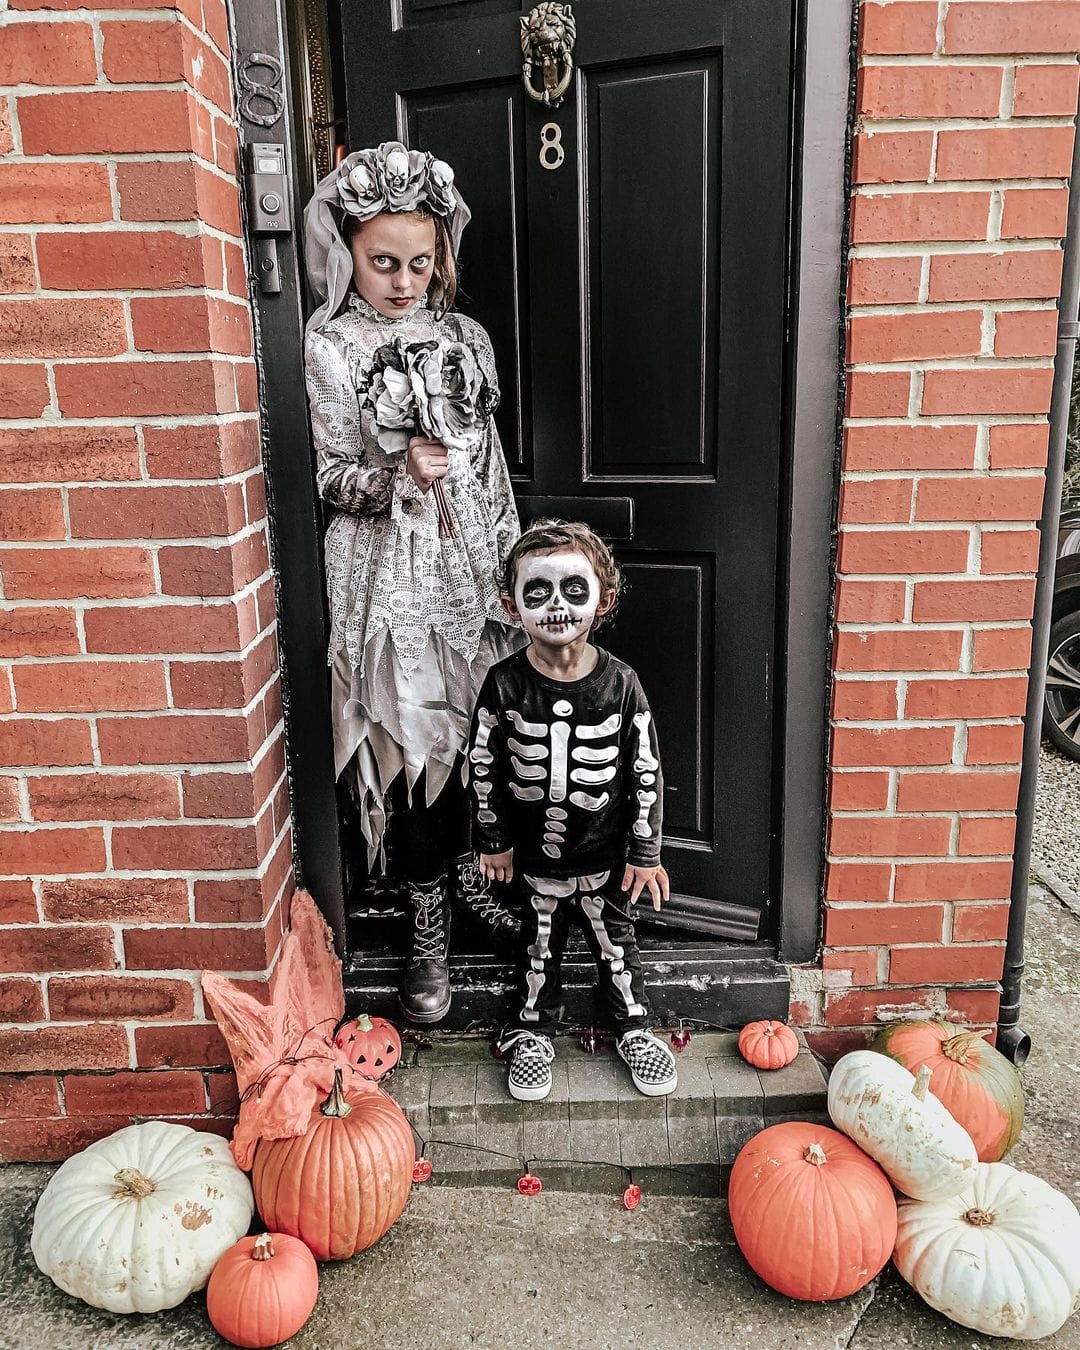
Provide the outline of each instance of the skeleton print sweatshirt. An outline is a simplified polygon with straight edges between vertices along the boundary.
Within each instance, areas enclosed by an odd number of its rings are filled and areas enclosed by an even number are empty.
[[[663,785],[655,726],[638,678],[631,668],[600,648],[594,671],[578,681],[556,681],[536,671],[523,649],[492,667],[480,691],[471,729],[469,755],[475,849],[495,855],[513,847],[515,872],[548,877],[591,875],[629,864],[653,868],[660,861]]]

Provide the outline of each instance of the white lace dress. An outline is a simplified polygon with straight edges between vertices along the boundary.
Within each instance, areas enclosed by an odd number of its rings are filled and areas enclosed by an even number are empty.
[[[497,388],[491,343],[483,327],[463,315],[436,320],[423,301],[402,319],[385,318],[359,296],[350,294],[345,311],[305,339],[305,366],[320,495],[332,509],[324,544],[331,623],[332,712],[336,775],[353,765],[370,863],[377,856],[385,822],[384,793],[403,770],[410,790],[426,767],[426,798],[430,804],[445,784],[466,741],[474,700],[490,666],[523,645],[524,636],[501,608],[493,573],[520,531],[504,455],[492,419],[475,451],[451,451],[444,486],[457,524],[457,537],[440,538],[433,494],[420,491],[404,468],[404,456],[385,453],[377,443],[370,413],[360,408],[357,387],[377,348],[392,338],[466,340],[474,349],[491,385]]]

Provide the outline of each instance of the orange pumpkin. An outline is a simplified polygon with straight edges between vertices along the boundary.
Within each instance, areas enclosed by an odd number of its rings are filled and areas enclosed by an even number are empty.
[[[788,1122],[765,1128],[743,1147],[732,1166],[728,1197],[729,1211],[738,1245],[751,1267],[769,1286],[790,1297],[810,1301],[841,1299],[863,1287],[881,1271],[894,1247],[897,1231],[897,1207],[892,1186],[880,1167],[845,1136],[830,1128],[802,1122]]]
[[[783,1022],[772,1020],[760,1020],[746,1025],[739,1034],[738,1047],[741,1056],[754,1067],[763,1070],[774,1070],[782,1068],[793,1061],[799,1053],[799,1042],[793,1030]]]
[[[367,1092],[344,1096],[339,1069],[327,1100],[313,1111],[310,1126],[303,1136],[277,1140],[260,1139],[255,1156],[252,1177],[257,1208],[268,1227],[302,1239],[318,1260],[342,1260],[370,1246],[385,1234],[402,1213],[411,1190],[415,1151],[412,1129],[400,1107],[382,1092]]]
[[[376,1079],[381,1079],[400,1062],[402,1050],[401,1038],[395,1027],[387,1020],[362,1013],[357,1018],[342,1025],[334,1037],[335,1046],[344,1051],[348,1058],[362,1072]]]
[[[874,1040],[872,1048],[895,1059],[914,1074],[924,1064],[931,1069],[930,1090],[972,1137],[980,1162],[999,1162],[1015,1144],[1023,1127],[1024,1103],[1020,1077],[1014,1066],[978,1033],[938,1020],[894,1022],[883,1029]]]
[[[219,1334],[233,1345],[252,1348],[273,1347],[290,1338],[307,1322],[317,1299],[319,1283],[316,1263],[308,1247],[298,1239],[281,1233],[264,1233],[257,1237],[245,1237],[224,1253],[216,1265],[209,1280],[206,1297],[208,1317]]]

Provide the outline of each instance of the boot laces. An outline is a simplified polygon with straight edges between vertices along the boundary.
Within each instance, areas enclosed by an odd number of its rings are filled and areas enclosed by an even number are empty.
[[[482,875],[476,863],[471,860],[458,865],[458,892],[466,907],[479,918],[497,929],[501,928],[516,932],[519,924],[509,910],[496,896],[490,883]]]
[[[423,960],[445,961],[448,940],[446,930],[446,907],[441,883],[437,883],[430,891],[417,886],[413,892],[414,916],[413,939],[411,962],[416,963]]]

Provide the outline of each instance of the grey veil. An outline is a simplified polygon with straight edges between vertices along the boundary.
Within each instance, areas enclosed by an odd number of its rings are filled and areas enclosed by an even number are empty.
[[[454,184],[451,166],[426,152],[408,150],[401,142],[386,142],[377,147],[352,152],[318,184],[304,212],[304,253],[308,281],[319,305],[307,321],[306,331],[315,330],[334,317],[342,306],[353,277],[353,259],[340,231],[345,212],[366,220],[383,211],[412,211],[421,203],[446,220],[455,256],[471,212]]]

